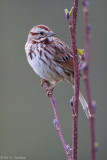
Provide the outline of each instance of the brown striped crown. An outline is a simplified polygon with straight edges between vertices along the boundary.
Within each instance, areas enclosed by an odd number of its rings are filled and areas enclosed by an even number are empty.
[[[39,28],[43,29],[47,31],[51,31],[51,29],[45,25],[38,25],[33,28]]]

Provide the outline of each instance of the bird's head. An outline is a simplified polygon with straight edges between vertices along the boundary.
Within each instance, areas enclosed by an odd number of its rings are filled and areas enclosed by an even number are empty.
[[[28,37],[28,40],[32,41],[33,39],[35,42],[39,42],[43,41],[49,37],[51,37],[55,35],[54,31],[53,33],[52,30],[50,28],[44,25],[38,25],[34,27],[30,30]]]

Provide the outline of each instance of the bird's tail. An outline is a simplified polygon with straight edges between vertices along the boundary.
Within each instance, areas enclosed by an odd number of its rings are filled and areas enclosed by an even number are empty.
[[[88,118],[91,117],[91,114],[87,103],[82,93],[81,92],[80,90],[79,92],[79,99],[84,111],[85,111],[86,115]]]
[[[91,116],[91,114],[87,103],[82,93],[81,92],[80,90],[79,93],[79,100],[82,106],[84,111],[85,111],[87,117],[90,118]],[[74,85],[73,88],[74,90]]]

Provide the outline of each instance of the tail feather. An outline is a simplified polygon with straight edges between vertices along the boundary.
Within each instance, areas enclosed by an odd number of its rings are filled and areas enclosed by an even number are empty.
[[[82,93],[81,92],[80,90],[79,93],[79,100],[82,106],[84,111],[85,111],[87,117],[90,118],[91,116],[91,114],[87,103]],[[72,85],[73,87],[74,90],[74,85]]]
[[[82,106],[86,114],[86,115],[88,118],[91,117],[91,113],[90,113],[88,105],[81,92],[80,90],[79,92],[79,99]]]

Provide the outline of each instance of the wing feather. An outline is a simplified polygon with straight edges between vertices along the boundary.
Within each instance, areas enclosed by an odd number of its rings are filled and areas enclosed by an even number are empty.
[[[54,60],[58,63],[63,67],[68,70],[72,72],[74,72],[73,57],[73,55],[71,49],[67,46],[69,45],[67,45],[63,42],[60,40],[56,38],[54,38],[54,40],[49,44],[50,46],[50,48],[54,48],[55,49],[54,54]]]

